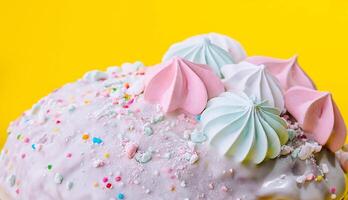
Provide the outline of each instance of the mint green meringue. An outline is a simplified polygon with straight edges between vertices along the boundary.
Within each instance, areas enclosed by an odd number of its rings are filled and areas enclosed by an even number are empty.
[[[280,116],[280,110],[270,106],[265,102],[256,102],[243,93],[225,92],[209,101],[206,110],[202,113],[201,120],[204,134],[208,137],[210,145],[218,150],[218,152],[228,157],[233,157],[237,162],[250,161],[257,164],[267,159],[275,158],[279,155],[282,145],[288,141],[287,124]]]
[[[162,60],[167,61],[173,57],[177,56],[196,63],[201,64],[205,64],[212,68],[216,75],[218,75],[221,79],[222,75],[220,69],[223,65],[230,64],[236,63],[235,62],[231,54],[222,48],[212,43],[209,38],[200,38],[202,39],[192,41],[188,41],[180,43],[175,44],[167,51]]]

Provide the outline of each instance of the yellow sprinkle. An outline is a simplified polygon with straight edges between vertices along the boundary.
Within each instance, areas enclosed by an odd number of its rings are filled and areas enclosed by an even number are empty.
[[[83,134],[82,137],[83,140],[88,140],[89,139],[89,135],[87,134]]]
[[[90,100],[84,100],[84,104],[90,104]]]
[[[104,156],[105,158],[109,158],[110,156],[110,154],[109,153],[105,153]]]
[[[320,176],[317,176],[315,180],[318,182],[322,181],[323,180],[323,176],[319,175]]]
[[[126,93],[124,96],[125,100],[129,100],[131,97],[132,96]]]

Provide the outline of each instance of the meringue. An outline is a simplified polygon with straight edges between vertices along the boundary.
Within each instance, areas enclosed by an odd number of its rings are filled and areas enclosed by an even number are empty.
[[[285,121],[279,117],[280,113],[278,109],[268,106],[266,102],[255,102],[243,93],[239,94],[231,92],[225,92],[218,97],[214,98],[209,101],[206,109],[202,114],[201,118],[203,129],[203,131],[208,137],[210,145],[217,149],[220,153],[229,157],[233,157],[237,162],[250,161],[257,164],[269,158],[274,158],[279,155],[281,149],[281,145],[285,144],[288,140],[287,126]]]
[[[284,101],[282,89],[278,80],[274,77],[266,70],[264,65],[254,65],[244,61],[237,64],[226,65],[221,68],[222,73],[225,78],[223,81],[225,88],[229,91],[237,91],[246,93],[249,97],[258,99],[260,101],[267,101],[270,106],[278,108],[281,112],[285,110],[284,105]]]
[[[308,76],[301,68],[298,63],[298,56],[293,56],[292,58],[285,60],[275,58],[259,56],[255,56],[253,57],[249,57],[245,60],[248,62],[258,65],[262,64],[266,66],[268,71],[278,79],[284,91],[286,91],[294,86],[301,86],[313,89],[317,89],[316,88],[312,80]]]
[[[228,64],[236,63],[245,58],[245,53],[243,49],[239,43],[226,36],[213,33],[202,35],[192,37],[187,39],[182,42],[177,43],[171,46],[164,56],[162,60],[166,61],[174,56],[178,56],[193,62],[201,64],[205,64],[211,67],[218,76],[221,77],[220,69],[223,65]]]
[[[345,141],[346,135],[346,127],[342,116],[338,108],[332,98],[330,93],[325,92],[321,92],[311,89],[305,87],[301,87],[297,86],[292,88],[286,92],[285,97],[286,107],[288,111],[298,122],[308,138],[313,139],[322,145],[326,145],[330,150],[334,152],[340,149],[343,145]]]
[[[201,113],[206,106],[208,99],[216,96],[223,92],[224,92],[224,87],[220,79],[205,65],[199,65],[177,57],[175,57],[169,61],[154,67],[150,72],[146,74],[145,81],[144,99],[149,102],[153,103],[157,103],[161,105],[164,112],[170,112],[180,110],[194,115]]]

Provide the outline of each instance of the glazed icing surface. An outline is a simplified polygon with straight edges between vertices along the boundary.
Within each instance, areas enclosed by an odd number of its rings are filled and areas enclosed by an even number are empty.
[[[289,135],[289,142],[281,147],[280,155],[274,159],[263,162],[259,165],[239,163],[225,156],[220,156],[208,143],[208,138],[204,137],[199,116],[173,113],[165,115],[160,105],[147,103],[144,99],[142,81],[148,70],[142,66],[134,67],[126,66],[127,72],[125,73],[116,68],[111,68],[106,72],[92,72],[79,81],[65,85],[41,100],[10,125],[8,139],[0,157],[0,186],[14,199],[28,200],[37,199],[142,199],[146,200],[175,199],[191,200],[198,199],[222,199],[245,200],[264,199],[321,200],[342,197],[345,189],[344,174],[333,153],[327,151],[315,142],[307,139],[294,119],[286,115],[282,116],[286,123]]]

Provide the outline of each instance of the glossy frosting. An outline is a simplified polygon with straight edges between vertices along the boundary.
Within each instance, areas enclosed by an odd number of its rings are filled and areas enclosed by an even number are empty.
[[[200,114],[206,106],[208,99],[218,95],[224,91],[224,87],[220,79],[214,74],[210,68],[205,65],[196,64],[178,57],[175,57],[170,60],[153,68],[146,77],[146,80],[144,96],[145,100],[151,103],[156,103],[160,104],[165,112],[172,112],[178,110],[193,114]]]
[[[332,98],[331,94],[327,92],[322,92],[307,88],[303,87],[292,87],[285,95],[286,107],[288,111],[299,123],[306,133],[308,137],[315,140],[321,144],[327,146],[330,150],[334,152],[338,150],[342,147],[345,142],[346,134],[346,127],[342,116],[340,112]]]
[[[203,132],[208,136],[211,145],[215,148],[222,154],[230,157],[232,156],[237,162],[250,161],[257,164],[268,158],[274,158],[279,155],[282,145],[286,143],[288,139],[288,134],[285,121],[279,117],[280,113],[277,109],[269,106],[264,102],[255,102],[245,94],[239,94],[230,92],[226,92],[217,97],[210,100],[206,109],[202,115]]]
[[[214,33],[209,33],[211,34],[206,34],[192,37],[181,42],[175,44],[171,46],[164,56],[162,61],[166,61],[170,59],[175,56],[178,56],[193,62],[203,64],[209,65],[220,78],[222,75],[219,69],[224,65],[229,64],[236,63],[245,58],[245,53],[243,49],[239,43],[223,35],[218,34]]]
[[[284,101],[282,89],[277,79],[267,71],[264,65],[254,65],[244,61],[237,64],[226,65],[222,67],[221,71],[224,77],[225,77],[223,81],[226,89],[232,91],[238,91],[246,93],[249,96],[257,99],[261,101],[266,101],[269,105],[277,108],[281,111],[285,111],[284,105]]]
[[[248,57],[245,61],[255,64],[260,65],[262,64],[266,66],[268,71],[278,79],[284,91],[286,91],[292,87],[295,86],[301,86],[309,88],[315,89],[315,86],[313,82],[308,76],[301,68],[298,63],[298,59],[297,56],[295,56],[291,58],[286,60],[268,57],[258,56],[254,56],[252,57]]]
[[[139,95],[130,95],[129,91],[137,80],[141,80],[147,73],[146,69],[125,73],[109,68],[107,79],[90,81],[82,80],[68,84],[42,99],[10,125],[7,142],[0,156],[0,191],[4,190],[13,199],[27,200],[38,199],[88,199],[93,200],[108,199],[142,199],[146,200],[163,199],[241,199],[246,200],[282,198],[292,200],[325,200],[334,195],[339,199],[343,194],[345,187],[344,175],[332,153],[318,150],[308,152],[308,140],[303,137],[295,122],[287,121],[287,127],[293,132],[291,141],[281,148],[281,156],[258,165],[237,163],[228,157],[221,156],[199,135],[201,128],[199,118],[183,114],[175,114],[165,115],[159,106],[145,102],[141,91]]]

